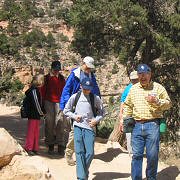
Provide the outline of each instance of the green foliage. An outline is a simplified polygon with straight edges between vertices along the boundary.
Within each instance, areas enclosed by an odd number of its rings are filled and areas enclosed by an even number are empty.
[[[67,42],[69,41],[69,38],[62,33],[59,33],[58,36],[58,41]]]
[[[20,2],[17,2],[13,0],[5,0],[3,6],[1,10],[0,17],[1,20],[8,20],[10,24],[11,24],[9,28],[10,32],[14,29],[16,29],[18,33],[19,32],[23,32],[27,31],[27,27],[29,26],[30,22],[29,20],[34,17],[43,17],[44,13],[44,10],[41,8],[37,8],[34,0],[24,0]]]
[[[11,92],[18,92],[24,88],[24,86],[20,80],[18,79],[16,79],[12,81],[11,84]]]
[[[0,9],[0,21],[6,20],[8,15],[8,12],[3,10],[4,9]]]
[[[112,123],[113,121],[108,120],[110,119],[104,119],[100,124],[98,127],[98,136],[104,138],[106,138],[107,139],[112,131],[113,130],[114,124]]]
[[[20,47],[20,43],[18,38],[10,37],[9,39],[9,43],[10,45],[8,54],[10,55],[14,55],[17,54]]]
[[[47,45],[50,47],[52,47],[56,45],[55,40],[51,32],[48,32],[48,34],[46,38]]]
[[[119,112],[119,102],[115,102],[113,99],[113,103],[110,103],[107,108],[107,111],[105,111],[109,113],[104,117],[103,122],[102,120],[98,126],[98,136],[104,138],[108,138],[114,127],[116,121],[118,117],[117,115]]]
[[[6,76],[1,77],[0,86],[0,91],[1,95],[0,96],[4,93],[2,92],[9,92],[11,88],[12,84],[11,81],[11,77],[12,75],[11,70],[10,72],[5,75]]]
[[[3,75],[4,76],[0,78],[0,98],[5,98],[6,100],[9,104],[10,105],[20,105],[20,103],[22,99],[22,93],[20,92],[24,87],[24,85],[18,80],[20,79],[14,79],[12,78],[13,72],[13,71],[14,70],[10,69]]]
[[[12,35],[15,36],[19,35],[19,33],[17,28],[18,27],[12,24],[14,23],[9,22],[7,29],[7,32]]]
[[[4,33],[0,34],[0,50],[1,54],[6,55],[4,54],[14,55],[18,53],[19,43],[18,45],[18,40],[15,38],[10,38],[9,36],[9,38],[4,34],[2,34]]]
[[[45,14],[44,9],[40,8],[39,7],[36,11],[36,15],[34,15],[34,17],[38,17],[42,18]]]
[[[62,19],[68,24],[69,24],[71,20],[69,14],[69,9],[67,8],[62,7],[56,11],[56,18],[58,19]]]
[[[48,34],[46,37],[45,35],[41,30],[36,28],[37,29],[34,29],[30,32],[23,35],[23,41],[25,46],[33,46],[37,48],[43,48],[44,46],[51,47],[56,47],[55,39],[54,38],[51,32],[48,32]]]
[[[3,6],[3,8],[2,8],[6,13],[6,18],[5,16],[6,20],[7,20],[12,23],[12,25],[16,26],[20,29],[18,30],[25,28],[29,23],[29,21],[28,21],[31,17],[31,11],[30,13],[29,8],[26,3],[26,7],[25,5],[25,1],[24,0],[22,4],[18,3],[14,2],[16,1],[10,0],[5,0]]]
[[[115,101],[113,96],[112,96],[110,97],[109,98],[109,104],[112,105],[113,105]]]
[[[115,62],[112,69],[112,74],[115,74],[119,71],[118,66]]]
[[[23,89],[24,87],[24,85],[18,80],[20,79],[12,79],[12,75],[13,75],[11,68],[2,78],[1,76],[0,87],[0,92],[2,93],[3,91],[8,92],[17,92]]]
[[[49,3],[49,7],[50,9],[54,9],[54,0],[50,0]]]
[[[93,1],[86,1],[76,0],[69,12],[70,20],[71,18],[70,24],[74,26],[76,30],[75,35],[75,39],[72,44],[75,51],[78,51],[81,55],[89,54],[100,58],[112,53],[119,56],[120,60],[125,63],[130,60],[130,65],[136,66],[136,62],[132,61],[136,58],[138,50],[141,55],[141,61],[146,62],[151,62],[157,58],[170,58],[179,56],[179,45],[178,41],[179,37],[179,15],[176,11],[175,4],[173,5],[171,0],[166,1],[166,5],[163,4],[163,1],[156,1],[154,4],[150,1],[147,3],[141,1],[119,0],[107,1],[109,0],[99,1],[101,0]],[[175,8],[172,12],[165,6],[171,5],[171,9]],[[145,46],[141,46],[144,44],[145,42]]]
[[[2,34],[4,33],[0,34],[0,50],[1,54],[7,54],[9,51],[8,37],[4,34]]]
[[[33,29],[32,31],[24,35],[23,39],[25,47],[26,46],[30,46],[34,45],[36,47],[42,48],[43,46],[46,42],[46,37],[42,31],[38,29]]]

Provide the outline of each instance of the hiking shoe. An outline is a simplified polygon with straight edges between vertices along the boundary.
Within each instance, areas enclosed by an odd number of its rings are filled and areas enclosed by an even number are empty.
[[[64,156],[65,154],[65,147],[61,145],[58,145],[58,154]]]
[[[33,151],[29,150],[27,150],[28,155],[30,156],[34,156],[35,154]]]
[[[66,160],[68,165],[71,166],[75,166],[76,164],[76,163],[73,159],[72,157],[68,156],[66,156]]]
[[[33,150],[33,152],[35,155],[39,155],[39,152],[35,150]]]
[[[49,155],[53,155],[54,153],[54,145],[49,145],[48,153]]]

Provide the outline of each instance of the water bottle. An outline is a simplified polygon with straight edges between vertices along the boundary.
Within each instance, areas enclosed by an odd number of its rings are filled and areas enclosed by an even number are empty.
[[[165,121],[165,119],[161,119],[160,122],[160,133],[165,133],[167,129],[166,119]]]

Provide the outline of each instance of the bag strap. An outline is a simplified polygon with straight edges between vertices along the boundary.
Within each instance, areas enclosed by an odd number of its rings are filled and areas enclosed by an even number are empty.
[[[89,97],[90,95],[90,100],[91,106],[93,113],[94,117],[96,117],[97,113],[96,115],[95,105],[94,98],[95,98],[93,93],[90,93]]]
[[[78,91],[75,97],[75,100],[72,107],[72,111],[74,114],[76,106],[79,99],[82,91]]]

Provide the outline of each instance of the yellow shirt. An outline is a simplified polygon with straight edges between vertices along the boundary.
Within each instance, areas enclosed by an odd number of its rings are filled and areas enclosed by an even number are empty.
[[[171,101],[164,87],[158,83],[154,82],[151,82],[149,86],[147,88],[141,87],[143,86],[139,83],[136,83],[136,84],[132,86],[128,95],[125,102],[124,101],[123,117],[132,117],[136,120],[148,120],[157,118],[161,118],[163,116],[163,112],[171,107]],[[145,98],[146,96],[147,98],[148,94],[152,94],[152,93],[159,99],[158,103],[149,103]]]

